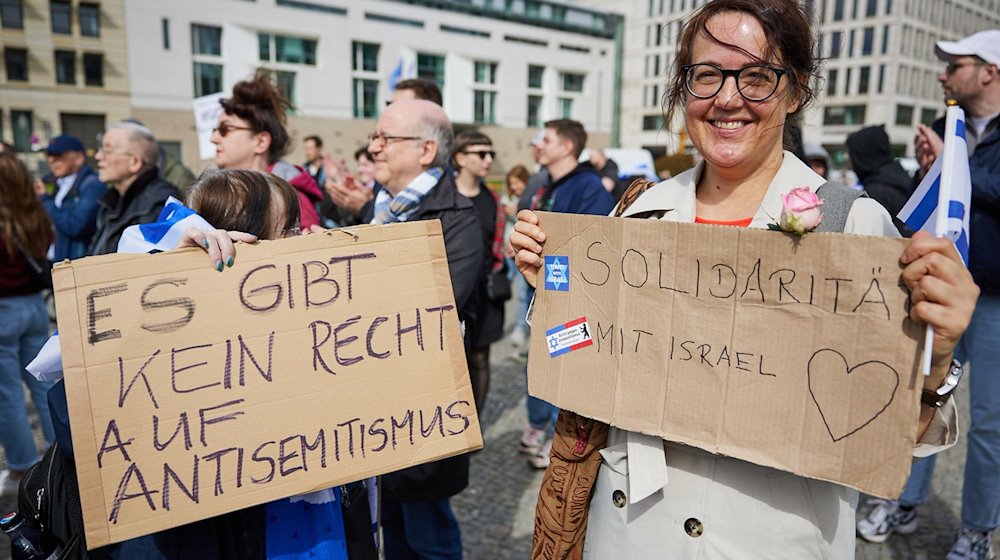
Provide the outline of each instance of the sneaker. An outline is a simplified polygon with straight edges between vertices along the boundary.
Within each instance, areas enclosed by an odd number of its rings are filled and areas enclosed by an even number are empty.
[[[537,454],[541,446],[545,433],[544,429],[536,429],[529,425],[523,431],[519,444],[519,452],[523,454],[533,455]]]
[[[868,542],[877,543],[884,543],[893,532],[905,535],[913,534],[917,529],[917,519],[915,507],[906,511],[900,507],[898,501],[890,500],[873,500],[874,507],[866,517],[857,522],[857,533]]]
[[[966,528],[962,528],[956,541],[947,555],[947,560],[991,560],[995,558],[992,546],[992,534],[989,532],[980,532]]]
[[[550,456],[551,456],[552,441],[551,439],[539,448],[537,453],[528,459],[529,464],[534,468],[539,469],[546,469],[549,465],[551,460]]]
[[[520,347],[525,344],[526,340],[526,335],[524,331],[519,328],[515,328],[508,337],[513,347]]]
[[[19,489],[19,478],[12,478],[10,470],[0,471],[0,496],[9,495],[17,496]]]

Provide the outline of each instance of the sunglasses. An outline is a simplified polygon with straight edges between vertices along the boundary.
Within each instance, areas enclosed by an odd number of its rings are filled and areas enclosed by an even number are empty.
[[[496,159],[497,152],[492,150],[487,151],[464,151],[460,153],[471,155],[475,155],[481,158],[488,156],[493,159]]]
[[[224,122],[217,127],[213,129],[213,133],[218,133],[220,137],[226,137],[231,131],[240,130],[246,130],[251,131],[254,129],[250,127],[244,127],[232,125],[228,123]]]

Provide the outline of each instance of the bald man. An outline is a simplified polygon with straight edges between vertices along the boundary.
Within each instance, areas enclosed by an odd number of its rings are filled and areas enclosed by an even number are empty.
[[[144,126],[129,122],[121,122],[110,125],[103,135],[101,146],[95,157],[98,163],[98,176],[110,189],[98,200],[97,229],[89,254],[98,255],[116,252],[119,239],[125,228],[132,225],[155,221],[169,196],[181,197],[179,190],[161,177],[157,164],[159,157],[159,146],[152,132]]]
[[[426,100],[399,100],[387,107],[380,116],[367,148],[375,163],[375,179],[383,188],[376,197],[373,223],[384,224],[397,222],[440,219],[459,321],[468,318],[482,263],[482,243],[478,214],[470,201],[458,193],[452,175],[443,171],[451,152],[453,136],[451,123],[440,106]],[[449,498],[463,490],[468,484],[469,463],[467,454],[385,475],[382,479],[382,515],[387,560],[418,558],[461,559],[462,551],[459,527],[450,507]]]

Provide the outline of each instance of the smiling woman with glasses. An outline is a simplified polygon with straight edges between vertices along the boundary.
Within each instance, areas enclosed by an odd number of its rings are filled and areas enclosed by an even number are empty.
[[[857,490],[698,450],[651,436],[623,430],[564,411],[560,415],[550,465],[543,482],[534,534],[535,558],[546,557],[713,560],[724,558],[786,560],[853,559]],[[809,20],[796,0],[710,0],[692,14],[678,39],[677,55],[669,82],[665,124],[671,132],[685,131],[703,161],[689,170],[659,184],[638,180],[623,194],[616,216],[765,229],[782,211],[782,196],[801,186],[826,200],[821,230],[898,237],[889,214],[878,203],[843,185],[829,184],[783,147],[785,122],[809,104],[818,68]],[[934,341],[935,368],[923,386],[935,391],[947,376],[951,352],[970,318],[977,290],[950,242],[915,236],[901,257],[903,275],[911,289],[922,281],[952,288],[938,293],[935,302],[953,313],[948,319],[923,313],[913,319],[933,323],[936,333],[952,333]],[[531,286],[537,283],[545,237],[536,214],[522,210],[511,238],[518,268]],[[917,452],[932,453],[954,443],[942,435],[954,429],[949,411],[924,408],[918,425],[900,428],[899,438],[917,436]],[[775,422],[776,437],[801,438],[793,422]],[[762,415],[785,409],[782,399],[810,398],[797,394],[762,403]],[[715,379],[728,367],[733,376],[732,364],[705,365],[705,374]],[[648,371],[626,373],[638,375],[668,375],[666,368],[651,360]],[[822,320],[801,318],[797,327],[823,332]],[[916,253],[949,265],[932,271]],[[939,425],[921,439],[932,419]],[[761,440],[739,442],[753,449]],[[714,424],[719,418],[707,415],[704,423]],[[915,310],[923,296],[912,296]],[[682,413],[701,414],[694,406]],[[836,463],[838,457],[814,458]]]

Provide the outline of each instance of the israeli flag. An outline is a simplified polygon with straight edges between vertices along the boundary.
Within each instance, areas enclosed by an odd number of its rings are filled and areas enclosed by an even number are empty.
[[[203,231],[211,231],[215,229],[197,213],[183,205],[180,201],[173,197],[169,197],[156,222],[131,226],[125,229],[120,239],[117,250],[118,253],[148,253],[152,251],[167,251],[176,247],[185,230],[190,227]]]
[[[195,212],[185,206],[174,197],[169,197],[156,222],[131,226],[125,229],[120,239],[117,253],[148,253],[152,251],[167,251],[175,248],[185,230],[190,227],[205,231],[211,231],[216,229]],[[45,344],[36,356],[25,368],[31,374],[40,381],[57,381],[63,377],[61,358],[61,349],[57,330]]]
[[[969,221],[971,197],[971,179],[965,130],[966,126],[964,112],[960,107],[954,105],[947,108],[945,137],[943,150],[897,217],[915,231],[927,231],[938,237],[947,236],[953,240],[964,262],[968,267],[969,251]]]
[[[397,83],[401,81],[417,77],[417,58],[416,51],[407,47],[400,47],[400,59],[389,76],[387,82],[388,89],[390,94],[395,92]]]

